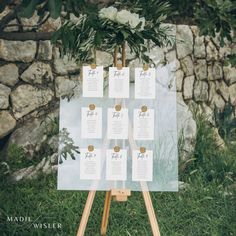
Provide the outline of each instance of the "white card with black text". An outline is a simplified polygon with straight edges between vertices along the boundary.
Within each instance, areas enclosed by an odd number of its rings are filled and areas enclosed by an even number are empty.
[[[108,113],[107,111],[108,119],[108,139],[128,139],[128,109],[126,108],[121,108],[121,110],[120,111],[116,111],[115,108],[108,108]]]
[[[97,66],[97,67],[93,69],[89,66],[83,66],[83,97],[103,97],[103,66]]]
[[[106,153],[106,179],[109,180],[120,180],[125,181],[127,178],[127,150],[123,149],[122,148],[119,152],[115,152],[113,149],[108,149]]]
[[[138,99],[155,99],[155,72],[156,74],[155,68],[150,68],[147,70],[146,71],[141,68],[135,68],[135,98]]]
[[[93,110],[89,110],[91,109],[88,107],[82,107],[81,110],[82,115],[81,120],[81,137],[84,138],[91,138],[98,139],[102,138],[102,109],[101,107],[97,107]]]
[[[87,180],[99,180],[101,175],[101,151],[100,149],[96,149],[92,151],[88,151],[88,149],[80,149],[80,179]]]
[[[117,69],[117,67],[110,67],[109,70],[109,98],[129,98],[129,69],[128,67],[124,67],[121,69]]]
[[[143,153],[142,153],[138,150],[134,150],[132,153],[132,180],[135,181],[152,181],[153,179],[153,151],[151,150],[147,150]]]
[[[154,109],[146,109],[148,110],[144,112],[140,109],[134,109],[133,120],[133,136],[135,140],[154,140]]]

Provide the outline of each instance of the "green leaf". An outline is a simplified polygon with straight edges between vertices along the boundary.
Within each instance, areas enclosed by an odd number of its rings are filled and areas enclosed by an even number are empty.
[[[49,12],[50,12],[50,16],[55,19],[59,17],[61,13],[62,1],[63,0],[48,0],[48,3],[47,4]]]
[[[130,34],[124,30],[121,30],[122,35],[123,35],[125,41],[129,36]]]
[[[41,0],[32,0],[30,1],[23,1],[22,6],[24,7],[20,10],[19,15],[19,16],[27,18],[29,18],[33,16],[34,12],[36,9],[36,7],[40,1]]]

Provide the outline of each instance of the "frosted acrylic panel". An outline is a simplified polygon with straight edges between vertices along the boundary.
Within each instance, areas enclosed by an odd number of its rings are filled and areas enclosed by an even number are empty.
[[[134,83],[130,83],[130,99],[109,99],[107,88],[104,92],[104,98],[92,98],[74,97],[69,101],[66,99],[61,99],[60,104],[60,135],[59,154],[58,177],[58,190],[110,190],[114,188],[125,188],[134,191],[148,190],[151,191],[178,191],[178,159],[177,142],[176,97],[176,89],[175,80],[172,63],[162,67],[161,66],[156,69],[156,99],[134,99]],[[121,102],[123,107],[128,108],[129,114],[129,139],[125,140],[107,140],[107,108],[113,108],[117,102]],[[154,141],[149,141],[133,140],[133,110],[138,109],[144,105],[148,107],[154,109],[155,124],[154,135]],[[103,111],[102,134],[102,139],[85,139],[81,138],[81,108],[90,106],[90,104],[94,104],[98,107],[102,107]],[[115,145],[119,145],[121,149],[126,149],[128,153],[127,160],[127,181],[106,181],[106,149],[113,149]],[[101,149],[101,180],[80,180],[80,156],[79,152],[80,148],[86,148],[91,144],[97,149]],[[132,150],[139,149],[139,147],[144,147],[153,151],[153,181],[143,182],[132,181]]]

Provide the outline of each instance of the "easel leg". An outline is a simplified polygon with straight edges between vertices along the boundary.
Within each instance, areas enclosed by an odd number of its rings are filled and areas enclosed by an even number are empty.
[[[84,209],[80,223],[79,228],[77,232],[77,236],[84,236],[84,234],[88,220],[90,213],[91,209],[94,199],[96,192],[97,191],[89,191],[88,195]]]
[[[106,235],[108,222],[109,215],[111,202],[112,194],[111,196],[111,191],[107,191],[106,193],[104,207],[103,215],[102,220],[101,231],[101,235]]]
[[[143,196],[147,211],[148,215],[152,230],[153,236],[160,236],[160,233],[156,217],[152,202],[150,194],[148,191],[144,191],[142,192]]]

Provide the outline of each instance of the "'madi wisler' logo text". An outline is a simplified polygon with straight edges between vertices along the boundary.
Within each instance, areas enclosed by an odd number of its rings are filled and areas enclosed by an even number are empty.
[[[46,220],[42,221],[39,221],[40,216],[39,218],[33,219],[29,216],[7,216],[7,220],[6,218],[7,223],[17,224],[21,224],[28,228],[43,229],[62,229],[62,224],[57,222],[52,222],[50,219],[50,222],[46,222]]]

